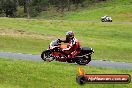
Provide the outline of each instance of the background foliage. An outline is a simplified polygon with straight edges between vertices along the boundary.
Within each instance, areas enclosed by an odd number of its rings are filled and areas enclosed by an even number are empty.
[[[57,12],[61,12],[62,13],[66,11],[76,10],[77,9],[81,7],[87,6],[89,4],[103,1],[107,1],[105,0],[1,0],[0,3],[0,16],[13,17],[23,17],[27,16],[29,17],[33,17],[37,16],[40,12],[44,11],[48,11],[52,8],[53,9]]]

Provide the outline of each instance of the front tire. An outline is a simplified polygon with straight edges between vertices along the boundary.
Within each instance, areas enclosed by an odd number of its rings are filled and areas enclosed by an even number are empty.
[[[42,60],[46,61],[48,60],[46,59],[51,57],[51,51],[49,50],[45,50],[47,51],[43,51],[41,55]]]
[[[101,19],[102,22],[104,22],[104,19]]]

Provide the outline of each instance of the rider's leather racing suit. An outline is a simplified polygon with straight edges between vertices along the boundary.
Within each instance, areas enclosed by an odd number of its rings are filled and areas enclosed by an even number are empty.
[[[79,48],[80,50],[80,44],[78,40],[74,37],[75,38],[70,39],[72,40],[65,39],[67,40],[61,40],[61,42],[68,43],[68,47],[66,49],[62,49],[62,51],[65,51],[63,52],[68,51],[69,51],[68,58],[74,58],[78,53]]]

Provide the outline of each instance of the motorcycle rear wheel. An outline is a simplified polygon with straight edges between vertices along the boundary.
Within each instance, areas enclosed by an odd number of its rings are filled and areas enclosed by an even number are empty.
[[[88,58],[84,57],[77,58],[79,59],[76,61],[76,63],[80,65],[84,65],[88,64],[91,60],[91,56],[88,56]]]

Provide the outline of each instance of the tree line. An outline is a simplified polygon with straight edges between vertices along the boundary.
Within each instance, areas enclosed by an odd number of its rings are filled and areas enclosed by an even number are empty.
[[[95,3],[93,2],[107,1],[105,0],[0,0],[0,16],[3,15],[7,17],[18,17],[22,14],[21,13],[17,13],[17,11],[22,10],[26,17],[27,15],[28,19],[29,17],[38,15],[40,12],[44,11],[48,11],[51,7],[55,8],[57,12],[60,12],[69,11],[74,8],[75,9],[79,9],[77,8],[82,7],[84,6],[84,2]]]

